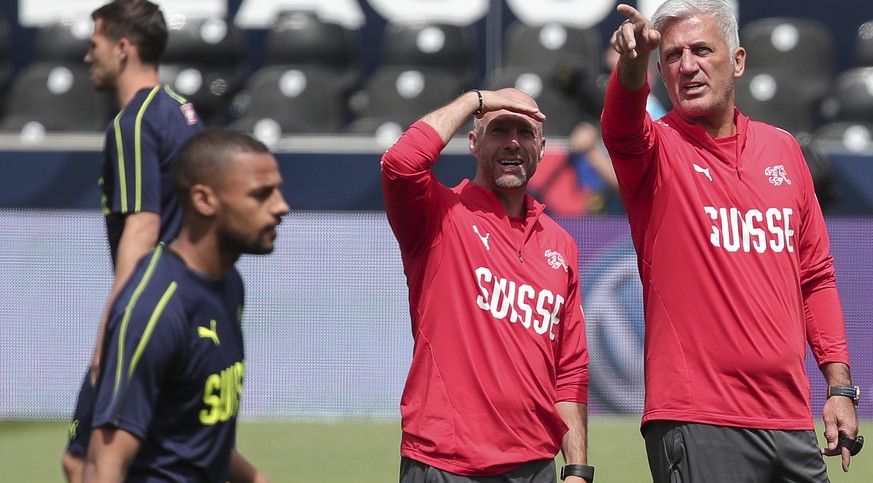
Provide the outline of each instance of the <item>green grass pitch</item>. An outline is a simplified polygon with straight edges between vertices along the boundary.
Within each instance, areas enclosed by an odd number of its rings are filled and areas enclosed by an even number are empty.
[[[399,422],[276,422],[240,422],[238,449],[269,476],[274,483],[314,483],[344,481],[360,483],[384,483],[397,481],[399,462],[398,452],[400,433]],[[0,421],[0,481],[34,483],[62,482],[60,460],[66,437],[67,422],[34,422]],[[609,418],[595,417],[590,421],[589,462],[597,467],[597,483],[634,483],[651,481],[648,470],[637,418]],[[836,458],[827,458],[832,483],[868,483],[873,481],[873,448],[867,448],[853,459],[850,473],[843,473]],[[863,421],[862,432],[871,427],[872,421]]]

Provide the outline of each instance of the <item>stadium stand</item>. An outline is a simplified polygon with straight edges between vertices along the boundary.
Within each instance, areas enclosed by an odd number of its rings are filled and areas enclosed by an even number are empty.
[[[580,69],[590,76],[596,76],[601,70],[602,49],[600,39],[600,35],[596,29],[583,29],[552,23],[536,26],[528,25],[516,20],[509,26],[504,37],[505,44],[503,67],[523,67],[544,74],[552,74],[558,69]]]
[[[542,73],[527,67],[515,67],[496,70],[490,74],[486,82],[486,87],[490,89],[496,89],[508,87],[514,87],[528,94],[536,100],[541,111],[547,116],[548,120],[543,126],[545,135],[564,137],[568,135],[580,120],[579,109],[575,100],[567,95],[556,87],[553,75]]]
[[[245,106],[241,108],[242,116],[232,126],[249,132],[261,139],[270,140],[282,135],[305,133],[337,133],[346,122],[347,99],[343,91],[343,87],[332,71],[316,66],[267,66],[257,71],[249,78],[245,91]]]
[[[89,17],[82,17],[77,19],[48,24],[36,30],[33,48],[33,62],[49,62],[78,64],[85,65],[84,58],[89,48],[89,38],[93,28],[93,23]]]
[[[4,17],[0,16],[0,116],[4,111],[7,93],[13,77],[13,67],[11,51],[11,41],[10,26],[8,20]]]
[[[333,72],[348,94],[357,88],[361,80],[362,70],[359,55],[360,34],[356,31],[348,29],[339,24],[320,19],[315,13],[302,11],[288,11],[278,15],[266,37],[266,65],[281,65],[290,67],[317,66]]]
[[[870,152],[873,148],[873,120],[868,120],[865,122],[859,122],[839,121],[828,123],[820,127],[813,133],[812,142],[816,148],[824,151],[835,150],[840,150],[857,153]]]
[[[800,88],[795,77],[788,75],[785,71],[764,69],[758,69],[746,69],[745,74],[736,81],[735,102],[740,111],[753,119],[769,123],[786,130],[796,135],[802,132],[812,131],[815,112],[814,106],[800,94]]]
[[[460,86],[465,89],[472,88],[477,80],[478,72],[474,61],[477,53],[474,27],[420,22],[409,23],[389,23],[384,30],[381,44],[380,65],[410,68],[436,68],[441,69],[455,76]]]
[[[426,113],[448,102],[461,93],[461,89],[455,77],[441,69],[412,69],[395,66],[378,67],[365,81],[363,88],[352,97],[351,106],[356,118],[346,127],[346,132],[358,134],[376,134],[386,124],[404,129]]]
[[[801,81],[798,86],[804,100],[814,103],[820,103],[830,91],[834,70],[834,42],[831,34],[826,25],[816,20],[783,17],[756,19],[740,29],[741,44],[746,50],[746,69],[759,69],[781,70]]]
[[[191,101],[206,124],[211,125],[226,124],[229,116],[228,109],[234,95],[242,89],[248,74],[245,58],[245,44],[240,30],[230,22],[221,18],[210,18],[196,19],[178,17],[168,20],[169,39],[159,71],[161,81],[168,84],[177,92]]]
[[[829,109],[829,114],[833,121],[843,121],[866,122],[873,121],[873,67],[858,67],[845,70],[838,74],[833,84],[833,94]]]
[[[40,62],[29,65],[15,77],[11,88],[5,116],[0,121],[0,130],[9,131],[20,131],[23,137],[38,141],[45,132],[76,132],[103,132],[109,120],[110,102],[108,95],[94,89],[87,68],[76,64],[65,64],[49,62]]]
[[[873,18],[860,25],[857,31],[854,48],[855,54],[854,60],[856,66],[860,67],[869,66],[873,66]]]

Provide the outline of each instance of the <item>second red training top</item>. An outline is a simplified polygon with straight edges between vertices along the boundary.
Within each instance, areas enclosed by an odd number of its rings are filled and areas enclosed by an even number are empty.
[[[471,476],[485,476],[503,473],[530,461],[555,457],[567,428],[556,408],[556,401],[587,403],[588,360],[577,273],[577,248],[571,236],[543,212],[543,206],[528,195],[523,228],[515,229],[495,194],[467,180],[451,189],[439,183],[431,168],[445,145],[435,130],[424,122],[417,122],[383,155],[382,172],[387,215],[398,240],[408,283],[414,347],[412,363],[401,401],[402,429],[401,455],[453,473]]]

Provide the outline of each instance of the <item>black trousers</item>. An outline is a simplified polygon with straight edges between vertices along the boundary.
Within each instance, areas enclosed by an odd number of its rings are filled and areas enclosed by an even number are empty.
[[[669,421],[654,421],[646,424],[643,430],[653,483],[828,483],[827,468],[820,451],[814,431],[759,430]]]
[[[508,472],[499,475],[484,477],[470,477],[453,474],[409,458],[402,457],[400,468],[400,483],[557,483],[556,468],[554,459],[532,461]]]

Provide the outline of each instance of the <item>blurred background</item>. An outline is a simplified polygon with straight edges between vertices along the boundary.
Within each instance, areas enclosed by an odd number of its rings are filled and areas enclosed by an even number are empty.
[[[384,217],[379,168],[380,154],[417,118],[469,89],[515,86],[534,96],[546,114],[547,156],[529,187],[577,240],[592,366],[591,408],[594,427],[617,416],[643,470],[641,439],[635,429],[643,399],[641,290],[626,222],[610,165],[599,139],[599,117],[605,80],[614,62],[607,53],[608,38],[621,19],[610,0],[210,0],[160,1],[170,27],[170,40],[161,70],[162,80],[193,102],[206,123],[247,130],[272,147],[285,179],[284,193],[295,210],[281,226],[275,254],[266,258],[243,258],[239,264],[247,283],[246,326],[248,369],[242,413],[243,421],[340,422],[348,429],[362,422],[388,423],[389,471],[396,473],[399,400],[412,352],[405,283],[396,243]],[[64,421],[70,416],[112,276],[98,191],[104,130],[116,109],[109,97],[93,90],[84,58],[92,26],[88,15],[102,0],[13,0],[0,2],[0,368],[0,449],[15,448],[18,436],[34,432],[11,421]],[[862,387],[861,417],[873,419],[873,332],[869,325],[873,302],[873,104],[873,4],[869,1],[738,0],[742,45],[748,50],[746,74],[737,82],[737,103],[742,112],[790,131],[801,142],[828,222],[848,331],[855,379]],[[475,173],[463,134],[449,144],[435,170],[449,186]],[[648,111],[657,118],[671,105],[656,77]],[[809,356],[814,409],[818,413],[824,400],[824,386]],[[45,454],[60,459],[65,426],[56,423],[56,444]],[[660,1],[628,2],[650,15]],[[0,450],[0,467],[15,460]],[[357,443],[377,433],[364,429]],[[275,481],[317,481],[293,476]]]

